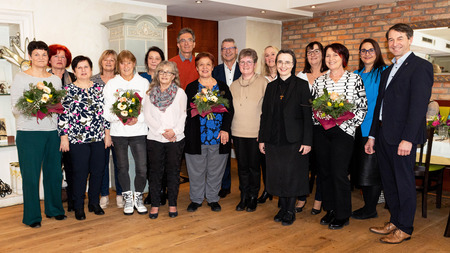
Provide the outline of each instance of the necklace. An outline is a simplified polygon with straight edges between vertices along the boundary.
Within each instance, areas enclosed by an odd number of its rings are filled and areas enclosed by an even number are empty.
[[[287,89],[287,85],[286,84],[284,89],[283,90],[283,85],[280,84],[280,91],[281,95],[280,96],[280,100],[283,100],[284,96],[285,93]]]

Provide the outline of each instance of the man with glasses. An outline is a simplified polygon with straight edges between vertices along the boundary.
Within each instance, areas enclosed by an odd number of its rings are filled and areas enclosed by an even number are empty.
[[[188,84],[198,79],[199,77],[195,64],[195,57],[193,54],[193,50],[195,47],[195,34],[193,30],[189,28],[184,28],[180,30],[177,39],[177,46],[179,50],[179,54],[172,58],[168,60],[174,62],[175,62],[179,71],[180,83],[181,86],[184,90]]]
[[[237,79],[241,76],[239,65],[236,60],[237,59],[238,51],[233,38],[227,38],[222,41],[221,48],[221,55],[223,63],[215,67],[212,73],[213,78],[227,84],[229,87],[233,81]],[[230,160],[229,156],[225,170],[222,181],[221,189],[218,195],[222,198],[226,197],[230,193],[231,185]]]

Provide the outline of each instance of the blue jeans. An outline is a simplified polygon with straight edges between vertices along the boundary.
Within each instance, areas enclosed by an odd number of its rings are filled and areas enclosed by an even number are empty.
[[[108,196],[109,194],[109,168],[110,150],[111,150],[113,157],[114,171],[114,175],[116,191],[116,195],[122,195],[122,189],[118,179],[118,173],[117,160],[114,148],[112,145],[111,147],[106,150],[105,159],[105,166],[104,175],[102,179],[101,190],[101,196]]]

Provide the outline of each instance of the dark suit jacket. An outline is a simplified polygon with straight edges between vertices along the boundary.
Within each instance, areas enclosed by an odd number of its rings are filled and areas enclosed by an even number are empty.
[[[312,145],[312,129],[313,125],[312,118],[312,111],[310,103],[311,99],[311,94],[309,88],[308,82],[292,75],[289,80],[290,82],[284,99],[286,99],[284,106],[283,112],[287,141],[290,143],[294,143],[299,142],[303,145]],[[282,80],[278,78],[267,85],[262,107],[259,135],[259,142],[264,143],[270,141],[274,117],[274,109],[273,104],[276,99],[280,99],[276,93],[278,84]]]
[[[189,84],[188,84],[185,91],[188,99],[187,102],[187,117],[185,127],[185,152],[189,154],[201,154],[201,142],[200,123],[199,114],[194,117],[191,116],[191,109],[190,103],[194,101],[194,97],[198,91],[198,80],[197,80]],[[223,116],[221,130],[228,132],[230,139],[225,145],[220,144],[219,151],[220,154],[226,154],[230,152],[231,148],[231,124],[234,112],[232,97],[231,93],[228,86],[224,83],[217,80],[219,87],[220,92],[224,92],[223,97],[229,100],[229,108],[227,108],[228,112],[224,113],[223,112]]]
[[[212,74],[213,78],[226,84],[226,78],[225,74],[224,63],[222,63],[214,68]],[[240,77],[241,75],[238,62],[237,64],[236,62],[236,66],[234,74],[233,81],[234,81]]]
[[[426,142],[426,118],[427,106],[430,98],[434,78],[432,64],[425,60],[411,53],[403,63],[392,79],[387,89],[385,88],[390,73],[394,65],[392,65],[382,72],[377,101],[374,113],[374,118],[369,135],[375,137],[379,134],[383,134],[389,145],[398,145],[403,139],[417,145]],[[380,133],[379,122],[380,109],[383,100],[382,122],[383,126]]]

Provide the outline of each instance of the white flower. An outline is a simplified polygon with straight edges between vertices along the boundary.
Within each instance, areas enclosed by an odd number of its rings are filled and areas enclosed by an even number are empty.
[[[128,116],[128,112],[126,111],[121,111],[121,115],[125,117]]]
[[[217,102],[218,98],[215,96],[211,96],[210,100],[214,102]]]
[[[44,85],[43,90],[44,92],[48,94],[52,93],[51,92],[51,89],[49,87],[45,86]]]
[[[126,109],[127,106],[121,103],[118,103],[117,107],[119,110],[123,110]]]
[[[43,94],[41,98],[41,102],[46,103],[48,101],[49,97],[49,95],[47,94]]]

